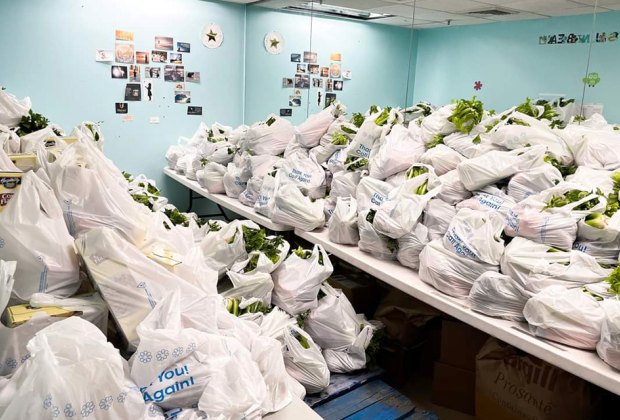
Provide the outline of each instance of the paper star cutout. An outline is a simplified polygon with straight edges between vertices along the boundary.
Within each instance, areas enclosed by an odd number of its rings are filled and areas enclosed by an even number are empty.
[[[273,48],[277,48],[277,47],[280,42],[278,39],[274,38],[270,40],[270,47]]]
[[[215,42],[218,34],[212,31],[214,30],[210,29],[209,33],[205,35],[208,37],[208,42],[214,41]]]
[[[477,90],[481,90],[481,89],[483,85],[481,81],[476,81],[474,84],[474,89]]]

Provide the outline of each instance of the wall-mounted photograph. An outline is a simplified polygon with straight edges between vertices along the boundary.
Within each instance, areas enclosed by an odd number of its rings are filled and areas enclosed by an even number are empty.
[[[118,114],[127,114],[128,112],[128,104],[124,102],[117,102],[119,103],[115,103],[115,112]]]
[[[111,77],[114,79],[127,79],[128,75],[127,66],[111,66]]]
[[[291,62],[300,63],[301,61],[301,54],[297,53],[292,53],[291,56]]]
[[[149,53],[147,52],[143,52],[139,51],[135,53],[136,55],[136,63],[139,64],[149,64]]]
[[[294,82],[293,78],[283,78],[282,81],[282,87],[285,88],[293,88],[294,86]]]
[[[301,96],[294,95],[290,95],[292,96],[289,96],[289,106],[294,107],[300,107],[301,105],[301,100],[302,102]]]
[[[125,63],[127,64],[134,63],[134,44],[128,44],[116,43],[115,48],[115,61],[119,63]]]
[[[182,54],[180,53],[170,53],[169,56],[169,60],[171,64],[183,64],[182,58]]]
[[[129,80],[132,82],[139,82],[140,80],[140,75],[141,71],[140,70],[140,66],[136,65],[131,65],[129,68]]]
[[[310,75],[296,74],[295,77],[295,88],[304,89],[308,89],[310,86]]]
[[[125,94],[125,101],[141,101],[141,94],[142,88],[140,83],[128,83],[127,85],[126,83]]]
[[[187,104],[191,102],[191,92],[189,91],[175,91],[175,103],[183,104]]]
[[[202,107],[198,106],[188,106],[187,116],[188,115],[202,115]]]
[[[166,55],[169,54],[165,51],[160,51],[152,50],[151,53],[151,57],[152,63],[167,63],[168,56]]]
[[[304,51],[304,55],[303,60],[304,63],[313,63],[313,64],[317,62],[317,54],[316,52]]]
[[[156,79],[160,78],[160,67],[145,67],[145,78],[151,78]]]
[[[178,42],[176,43],[177,47],[177,52],[184,53],[190,53],[190,43],[184,42]]]
[[[173,38],[171,37],[157,36],[155,38],[154,49],[167,50],[173,50]]]
[[[308,73],[318,75],[320,72],[320,66],[317,64],[309,64],[308,67]]]
[[[188,71],[187,73],[186,71],[186,76],[185,78],[186,82],[199,83],[200,81],[200,72],[193,72]]]
[[[296,68],[296,72],[301,74],[305,74],[307,71],[307,65],[305,64],[297,64]]]

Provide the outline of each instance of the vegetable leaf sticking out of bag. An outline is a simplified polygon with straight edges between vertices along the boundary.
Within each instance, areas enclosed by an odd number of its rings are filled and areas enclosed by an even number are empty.
[[[585,223],[592,227],[599,229],[604,229],[607,227],[610,217],[604,214],[598,212],[594,212],[586,216]]]
[[[454,124],[458,132],[469,134],[475,126],[481,122],[484,111],[482,101],[477,100],[475,96],[470,100],[462,99],[458,101],[452,115],[447,119]]]
[[[267,120],[266,123],[267,126],[271,126],[276,120],[273,116]]]
[[[390,114],[391,108],[389,107],[385,107],[377,118],[375,118],[375,124],[378,126],[384,126],[388,121]]]
[[[606,281],[610,284],[609,291],[614,293],[620,295],[620,266],[619,266],[614,269],[606,279]]]
[[[271,311],[271,308],[266,307],[263,303],[259,301],[251,304],[244,308],[240,308],[240,299],[235,297],[226,298],[226,308],[228,312],[236,316],[239,316],[248,313],[256,313],[260,312],[263,313],[267,313]]]
[[[577,169],[577,165],[563,165],[556,159],[548,155],[547,154],[544,158],[545,162],[550,164],[559,170],[563,178],[564,177],[574,174],[575,173]]]
[[[189,221],[187,217],[176,208],[173,209],[167,208],[164,210],[164,214],[169,218],[173,225],[180,225],[187,226],[189,225]]]
[[[362,113],[354,113],[350,121],[350,122],[358,128],[360,128],[363,123],[365,119]]]
[[[562,207],[574,202],[578,201],[586,197],[591,194],[590,192],[581,190],[574,189],[568,191],[562,195],[553,195],[549,200],[544,208],[553,208]],[[595,197],[575,207],[574,210],[588,210],[592,208],[599,203],[599,199]]]
[[[345,168],[350,171],[355,171],[364,169],[368,166],[369,162],[368,159],[364,158],[360,158],[355,156],[348,156],[345,161],[344,164]]]
[[[298,248],[294,250],[294,252],[298,257],[302,259],[306,259],[310,258],[312,254],[312,250],[307,250],[299,246]],[[319,257],[318,260],[320,265],[324,265],[323,257],[321,253],[319,253]]]
[[[49,120],[41,114],[35,113],[30,109],[27,116],[22,116],[18,128],[17,133],[20,137],[28,134],[34,132],[38,131],[45,128],[49,125]]]
[[[208,221],[207,224],[207,232],[216,232],[221,230],[221,228],[220,224],[216,221],[210,222],[212,221]]]
[[[332,136],[333,139],[331,143],[335,145],[347,145],[348,143],[348,138],[345,134],[337,132],[335,132]]]
[[[435,147],[440,144],[443,144],[445,135],[441,134],[437,134],[433,136],[431,141],[430,142],[426,144],[427,149],[430,149]]]

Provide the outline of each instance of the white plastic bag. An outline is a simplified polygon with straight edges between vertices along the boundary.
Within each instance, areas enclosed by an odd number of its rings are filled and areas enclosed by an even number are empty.
[[[563,181],[562,176],[558,169],[551,165],[542,165],[536,168],[515,174],[508,183],[507,193],[518,203],[531,195],[537,194],[544,190],[552,187]]]
[[[261,155],[259,156],[250,156],[249,160],[252,174],[252,177],[258,177],[262,178],[270,172],[272,172],[274,167],[280,167],[283,161],[283,159],[277,156],[265,155]]]
[[[38,419],[58,417],[63,414],[66,418],[77,416],[109,420],[124,418],[138,419],[163,418],[161,411],[157,406],[145,403],[139,390],[125,371],[125,362],[112,344],[108,343],[104,334],[92,324],[77,317],[71,317],[62,321],[55,323],[40,331],[28,344],[28,349],[32,355],[11,379],[9,384],[0,393],[0,414],[3,419]],[[84,379],[90,377],[97,378],[96,382]]]
[[[40,292],[52,293],[61,297],[71,296],[78,288],[80,283],[78,269],[78,263],[73,246],[73,239],[69,234],[63,219],[62,211],[50,187],[31,171],[23,175],[20,188],[9,202],[4,211],[0,213],[0,259],[17,261],[16,282],[13,291],[14,296],[23,301],[28,301],[33,293]]]
[[[254,229],[259,229],[259,226],[250,221],[241,222],[236,220],[216,231],[208,232],[200,244],[203,251],[208,265],[213,269],[218,271],[220,276],[238,260],[246,259],[247,255],[243,238],[242,226],[245,225]]]
[[[262,186],[263,178],[252,177],[248,180],[246,188],[239,196],[238,198],[241,203],[249,207],[253,207],[258,199]]]
[[[575,173],[566,177],[566,182],[568,182],[581,185],[592,191],[598,188],[606,195],[609,195],[613,190],[614,183],[611,177],[614,171],[607,170],[593,169],[585,166],[581,166],[576,169]]]
[[[473,130],[471,134],[466,134],[458,132],[453,133],[447,136],[443,140],[444,144],[469,159],[480,156],[494,150],[506,150],[502,147],[492,143],[489,135],[485,133],[478,133]]]
[[[620,369],[620,301],[613,299],[606,299],[600,303],[604,313],[604,317],[601,329],[601,333],[600,340],[597,344],[596,349],[598,355],[607,363],[616,369]]]
[[[530,330],[534,335],[582,349],[594,350],[600,338],[601,328],[605,314],[600,304],[593,296],[579,288],[567,289],[561,286],[553,286],[545,289],[528,300],[524,308],[523,314],[529,325]]]
[[[252,125],[247,131],[244,146],[255,155],[271,155],[275,156],[284,152],[288,143],[294,136],[294,128],[289,121],[273,114],[270,114],[265,121],[258,122]]]
[[[293,184],[285,184],[279,186],[274,195],[273,207],[271,213],[272,222],[295,227],[305,231],[311,231],[324,225],[325,221],[325,216],[323,212],[324,204],[324,200],[320,199],[313,201],[308,197],[304,196],[302,192]]]
[[[482,274],[475,280],[470,292],[468,299],[469,303],[471,309],[489,316],[512,320],[520,322],[524,320],[523,313],[523,309],[529,298],[533,296],[533,293],[527,291],[517,282],[510,277],[493,271],[489,271]]]
[[[264,176],[260,191],[257,200],[254,205],[254,210],[258,213],[264,215],[270,219],[272,214],[274,203],[274,198],[276,189],[278,188],[279,182],[277,175],[272,176],[268,174]]]
[[[308,259],[301,258],[294,252],[272,273],[274,285],[273,303],[292,315],[297,315],[306,311],[314,309],[317,305],[317,296],[322,283],[333,273],[333,267],[326,252],[321,245],[315,245]]]
[[[148,258],[138,249],[109,228],[95,228],[79,236],[76,242],[76,247],[83,260],[90,275],[110,309],[110,313],[115,319],[128,343],[130,349],[135,349],[138,342],[136,327],[150,312],[161,298],[175,290],[179,290],[182,304],[189,306],[205,295],[203,291],[168,271],[160,265]]]
[[[480,190],[474,191],[474,196],[461,202],[456,204],[456,209],[467,208],[490,212],[497,212],[506,217],[509,212],[515,205],[515,201],[501,190],[493,186],[487,186]]]
[[[419,275],[421,280],[431,285],[437,289],[451,296],[462,298],[467,297],[474,282],[481,274],[487,271],[499,271],[499,267],[491,264],[478,262],[468,258],[460,258],[451,251],[444,248],[440,240],[433,240],[424,248],[420,255],[420,262]]]
[[[300,145],[306,148],[312,148],[317,146],[321,138],[327,131],[329,127],[338,115],[342,113],[347,109],[340,104],[333,104],[317,113],[310,116],[301,124],[296,129],[296,135],[299,136],[298,141]]]
[[[398,241],[398,247],[397,258],[401,265],[417,270],[419,266],[420,259],[419,256],[425,246],[430,242],[429,229],[420,222],[416,226],[414,231],[399,238]]]
[[[458,173],[456,170],[452,170],[439,177],[441,184],[441,189],[436,197],[451,205],[455,205],[458,203],[471,197],[472,193],[466,189],[462,182],[460,181]]]
[[[459,257],[466,258],[479,262],[495,265],[499,265],[501,257],[504,251],[504,242],[501,238],[501,234],[504,229],[504,219],[497,213],[490,213],[464,208],[459,210],[452,220],[442,242],[445,249],[452,251]]]
[[[360,182],[362,176],[362,172],[344,170],[333,174],[331,185],[330,196],[338,198],[339,197],[355,197],[357,187]]]
[[[450,222],[457,212],[456,208],[439,199],[432,199],[427,204],[424,215],[423,223],[428,229],[428,235],[430,240],[441,239],[445,234],[449,226]]]
[[[375,210],[366,210],[364,211],[358,211],[358,220],[359,238],[358,246],[361,251],[367,252],[377,258],[387,260],[392,260],[396,258],[396,254],[398,243],[396,240],[380,234],[377,232],[373,226],[373,222]]]
[[[225,188],[223,180],[225,175],[227,172],[227,168],[220,164],[213,162],[208,162],[203,169],[197,171],[196,174],[197,180],[201,187],[206,188],[208,192],[215,194],[221,194],[225,193]]]
[[[294,155],[285,159],[279,172],[281,184],[287,184],[291,183],[297,186],[303,193],[311,198],[324,198],[326,191],[326,184],[325,171],[316,161],[313,156],[306,158],[298,155]]]
[[[27,97],[21,100],[17,99],[14,95],[10,94],[6,91],[0,90],[0,124],[13,128],[18,126],[22,117],[27,116],[31,108],[31,101],[29,97]]]
[[[371,177],[363,177],[357,186],[355,198],[356,198],[358,205],[358,212],[362,212],[372,208],[375,209],[382,205],[387,200],[389,193],[394,189],[391,185],[383,181],[375,179]]]
[[[20,139],[16,132],[5,125],[0,124],[0,149],[7,153],[20,153]]]
[[[545,163],[543,159],[545,152],[545,146],[533,146],[514,150],[509,152],[499,151],[492,151],[481,156],[461,162],[457,168],[458,173],[461,181],[468,190],[473,191],[494,183],[517,173],[532,169]]]
[[[369,167],[370,175],[374,178],[383,180],[394,174],[407,169],[414,163],[418,162],[425,150],[423,143],[415,140],[404,126],[400,125],[396,125],[386,137],[384,142],[379,148],[378,152],[369,160]]]
[[[286,370],[291,376],[304,386],[309,395],[320,392],[326,388],[329,384],[330,378],[330,373],[320,348],[305,331],[294,325],[284,329],[284,344],[282,352],[284,359]]]
[[[255,272],[251,274],[245,273],[236,273],[228,270],[227,274],[234,287],[220,294],[224,297],[231,297],[248,300],[254,298],[259,299],[265,307],[269,307],[271,304],[274,285],[271,274],[263,272]]]
[[[227,171],[223,177],[223,181],[226,195],[232,198],[237,198],[247,187],[247,182],[250,178],[250,173],[246,168],[238,167],[233,163],[229,163],[227,167]]]
[[[389,124],[385,124],[384,126],[380,126],[375,123],[375,119],[381,114],[377,113],[367,117],[358,130],[349,146],[346,150],[348,156],[352,156],[362,158],[369,159],[376,142],[380,141],[380,138],[385,136],[389,131]]]
[[[449,147],[442,144],[440,144],[428,150],[420,157],[420,162],[433,166],[436,174],[440,176],[448,172],[456,169],[459,164],[467,159],[462,155]]]
[[[611,271],[600,266],[594,257],[578,251],[563,251],[551,248],[549,246],[530,241],[516,236],[506,248],[501,261],[501,269],[502,273],[510,276],[527,290],[536,293],[549,286],[556,285],[561,285],[568,288],[580,287],[586,284],[599,282],[605,279]]]
[[[336,202],[336,206],[328,225],[330,241],[339,244],[343,244],[356,245],[359,241],[359,232],[357,222],[357,202],[354,198],[350,197],[349,198],[339,197]]]
[[[35,293],[30,297],[29,305],[34,308],[47,307],[56,307],[75,312],[76,315],[90,322],[99,328],[105,334],[107,334],[108,322],[108,309],[107,305],[102,299],[98,292],[90,295],[76,296],[68,298],[62,298],[50,294],[40,293]]]
[[[575,162],[578,166],[585,166],[594,169],[616,170],[620,168],[620,150],[616,147],[620,138],[620,132],[616,130],[604,130],[578,126],[570,125],[567,128],[558,132],[566,141],[573,151]]]

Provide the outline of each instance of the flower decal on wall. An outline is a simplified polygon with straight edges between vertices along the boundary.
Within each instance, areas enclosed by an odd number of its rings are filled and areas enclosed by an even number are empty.
[[[475,81],[474,84],[474,89],[477,91],[481,90],[483,85],[481,81]]]

